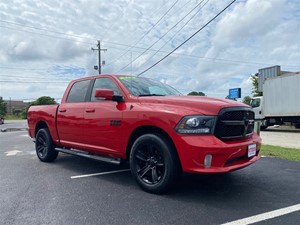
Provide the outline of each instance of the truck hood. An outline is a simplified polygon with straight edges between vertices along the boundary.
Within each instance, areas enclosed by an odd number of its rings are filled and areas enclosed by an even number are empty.
[[[186,114],[186,115],[190,114],[213,115],[217,115],[222,108],[235,107],[243,107],[248,106],[242,103],[231,100],[214,98],[203,96],[146,96],[142,97],[138,97],[139,102],[144,106],[148,106],[151,108],[156,107],[160,110],[168,111],[172,111],[178,114]]]

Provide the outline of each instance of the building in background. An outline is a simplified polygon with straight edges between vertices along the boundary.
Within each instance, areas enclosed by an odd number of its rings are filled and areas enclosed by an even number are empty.
[[[272,78],[279,76],[286,75],[299,74],[300,72],[281,71],[281,67],[277,65],[275,66],[259,69],[258,72],[258,88],[260,92],[263,92],[263,84],[267,79]]]
[[[23,110],[28,106],[28,103],[22,101],[14,100],[4,100],[4,101],[6,104],[6,110],[8,115],[17,114]]]

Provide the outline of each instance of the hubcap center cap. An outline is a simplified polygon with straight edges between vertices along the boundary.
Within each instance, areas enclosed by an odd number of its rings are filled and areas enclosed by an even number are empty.
[[[149,165],[151,166],[155,166],[157,163],[157,161],[155,157],[151,157],[149,161]]]

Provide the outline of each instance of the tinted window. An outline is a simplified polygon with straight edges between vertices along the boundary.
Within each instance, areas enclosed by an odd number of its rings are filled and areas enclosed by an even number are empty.
[[[120,91],[113,81],[111,79],[107,78],[100,78],[96,79],[92,90],[91,101],[96,101],[95,97],[95,90],[98,89],[110,89],[114,91],[114,95],[122,95]]]
[[[91,80],[83,80],[85,81],[81,81],[74,83],[69,93],[67,100],[67,102],[83,102],[85,101],[85,97],[87,92],[90,81]]]
[[[252,99],[251,105],[253,109],[254,108],[261,106],[260,105],[260,99]]]
[[[132,94],[136,96],[152,96],[159,95],[157,96],[174,95],[181,95],[178,91],[171,87],[167,85],[160,82],[141,77],[129,76],[119,76],[119,80],[123,83]]]

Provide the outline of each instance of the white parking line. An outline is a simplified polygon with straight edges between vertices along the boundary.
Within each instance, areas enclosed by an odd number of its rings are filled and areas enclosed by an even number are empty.
[[[13,150],[5,152],[6,156],[15,156],[19,153],[22,153],[22,151],[16,150]]]
[[[299,204],[276,210],[260,214],[249,217],[234,221],[223,224],[221,225],[242,225],[251,224],[266,220],[281,216],[298,211],[300,211],[300,204]]]
[[[97,173],[83,175],[71,176],[71,179],[83,178],[88,177],[97,176],[110,174],[117,173],[126,172],[131,170],[129,169],[125,169],[123,170],[118,170],[105,172]]]

